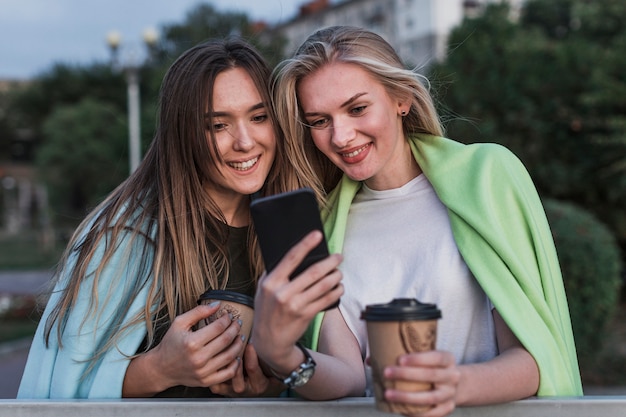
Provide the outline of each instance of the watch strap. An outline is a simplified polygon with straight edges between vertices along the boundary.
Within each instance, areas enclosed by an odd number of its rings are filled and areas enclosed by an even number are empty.
[[[279,376],[275,371],[270,368],[270,370],[274,376],[290,388],[295,388],[306,384],[312,376],[316,363],[309,352],[301,343],[297,342],[296,345],[303,353],[306,359],[301,364],[286,377]],[[306,378],[302,377],[304,373],[311,373]]]

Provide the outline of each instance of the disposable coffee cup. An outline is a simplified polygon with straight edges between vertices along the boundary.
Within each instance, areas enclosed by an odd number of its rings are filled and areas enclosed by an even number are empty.
[[[432,389],[432,384],[410,381],[394,381],[386,380],[383,376],[383,369],[388,366],[396,365],[399,356],[408,353],[426,351],[435,349],[437,334],[437,320],[441,318],[441,311],[433,304],[422,303],[415,299],[403,298],[397,298],[386,304],[379,304],[367,305],[365,309],[361,314],[361,319],[366,321],[367,330],[370,353],[370,363],[372,370],[372,379],[377,410],[391,413],[406,414],[423,412],[432,407],[418,406],[396,403],[385,401],[384,394],[385,389],[393,389],[416,392]]]
[[[249,339],[253,323],[254,309],[254,298],[237,292],[225,290],[208,290],[199,297],[198,304],[210,304],[215,301],[220,301],[220,306],[219,310],[210,316],[202,320],[198,324],[199,329],[213,322],[226,314],[232,314],[233,320],[241,320],[242,322],[240,334],[245,336],[246,343]]]

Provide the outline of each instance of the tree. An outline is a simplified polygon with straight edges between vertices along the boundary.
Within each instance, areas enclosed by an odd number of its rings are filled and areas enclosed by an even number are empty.
[[[4,91],[0,91],[0,162],[11,159],[12,148],[12,144],[15,140],[17,135],[10,116],[8,101],[9,101],[9,93]],[[0,177],[2,177],[1,172]]]
[[[47,139],[40,148],[37,157],[37,166],[40,172],[46,172],[45,181],[49,189],[57,220],[73,223],[83,218],[87,209],[94,206],[127,176],[128,168],[128,153],[125,114],[115,107],[105,102],[90,98],[85,98],[78,103],[62,106],[53,111],[44,124],[43,132]]]
[[[614,0],[529,0],[522,11],[521,19],[517,22],[510,19],[508,5],[494,5],[487,7],[483,16],[475,19],[467,19],[450,35],[449,58],[432,69],[433,84],[440,87],[440,106],[446,118],[448,135],[465,142],[488,141],[501,143],[515,152],[527,166],[540,192],[544,196],[570,201],[590,210],[612,229],[626,250],[626,161],[626,80],[623,75],[626,71],[626,60],[623,53],[626,42],[626,26],[615,24],[616,16],[626,15],[626,2]]]
[[[42,131],[43,125],[47,117],[58,107],[79,103],[85,96],[111,103],[117,107],[122,108],[126,107],[125,88],[123,76],[114,73],[108,65],[96,64],[84,67],[56,64],[49,70],[19,90],[13,92],[9,106],[14,116],[13,122],[15,129],[28,129],[31,133],[35,146],[45,143],[46,138]]]
[[[127,172],[127,110],[126,85],[123,72],[117,70],[109,63],[96,63],[86,66],[56,65],[7,99],[6,108],[11,108],[11,120],[0,118],[0,134],[7,130],[7,136],[25,128],[31,133],[35,156],[42,178],[49,177],[51,204],[55,211],[80,219],[86,211],[124,179]],[[149,51],[149,58],[140,69],[142,149],[147,149],[154,134],[160,85],[167,68],[183,51],[210,38],[239,34],[257,46],[272,64],[281,58],[280,52],[285,40],[261,31],[258,23],[251,22],[244,13],[221,13],[209,4],[201,4],[189,11],[184,22],[162,26],[161,39]],[[9,148],[8,138],[0,141],[0,150]],[[114,174],[103,176],[102,172],[108,172],[114,166]],[[0,110],[6,106],[0,101]]]
[[[222,38],[231,35],[239,35],[251,42],[263,54],[272,66],[283,58],[282,53],[286,40],[278,35],[264,31],[265,25],[261,22],[252,22],[245,13],[237,12],[219,12],[210,4],[200,4],[187,13],[185,21],[179,24],[163,25],[162,30],[164,42],[161,43],[158,54],[160,56],[167,55],[175,57],[179,56],[182,52],[199,43],[214,38]]]

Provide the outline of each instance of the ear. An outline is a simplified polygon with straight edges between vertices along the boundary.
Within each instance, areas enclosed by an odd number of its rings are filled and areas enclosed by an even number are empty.
[[[396,106],[398,115],[402,116],[406,116],[409,112],[411,108],[412,102],[412,97],[404,92],[400,92],[395,94]]]
[[[405,117],[409,112],[411,106],[409,101],[408,100],[406,101],[398,101],[397,105],[397,109],[398,115]]]

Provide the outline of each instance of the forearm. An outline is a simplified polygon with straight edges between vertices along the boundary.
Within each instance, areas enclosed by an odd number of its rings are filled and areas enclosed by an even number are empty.
[[[343,359],[316,352],[309,351],[316,363],[315,373],[309,382],[302,386],[294,389],[301,397],[312,400],[329,400],[343,397],[356,396],[363,396],[365,389],[365,377],[364,368],[361,362],[356,366]],[[281,377],[287,375],[291,371],[297,368],[299,364],[303,362],[304,356],[300,350],[294,346],[293,352],[281,360],[279,364],[272,368],[275,373]]]
[[[126,398],[139,397],[151,397],[169,387],[160,374],[155,371],[159,368],[153,365],[150,353],[149,352],[132,359],[127,369],[124,379],[122,391],[122,397]]]
[[[309,383],[302,387],[296,390],[301,396],[312,400],[327,400],[344,397],[363,396],[365,391],[365,378],[364,367],[361,363],[357,368],[337,358],[313,352],[313,356],[317,363],[316,373]]]
[[[483,405],[506,402],[526,398],[536,394],[539,384],[539,371],[535,359],[521,346],[508,349],[490,361],[476,364],[460,365],[461,376],[458,387],[456,398],[456,405],[461,406]]]

